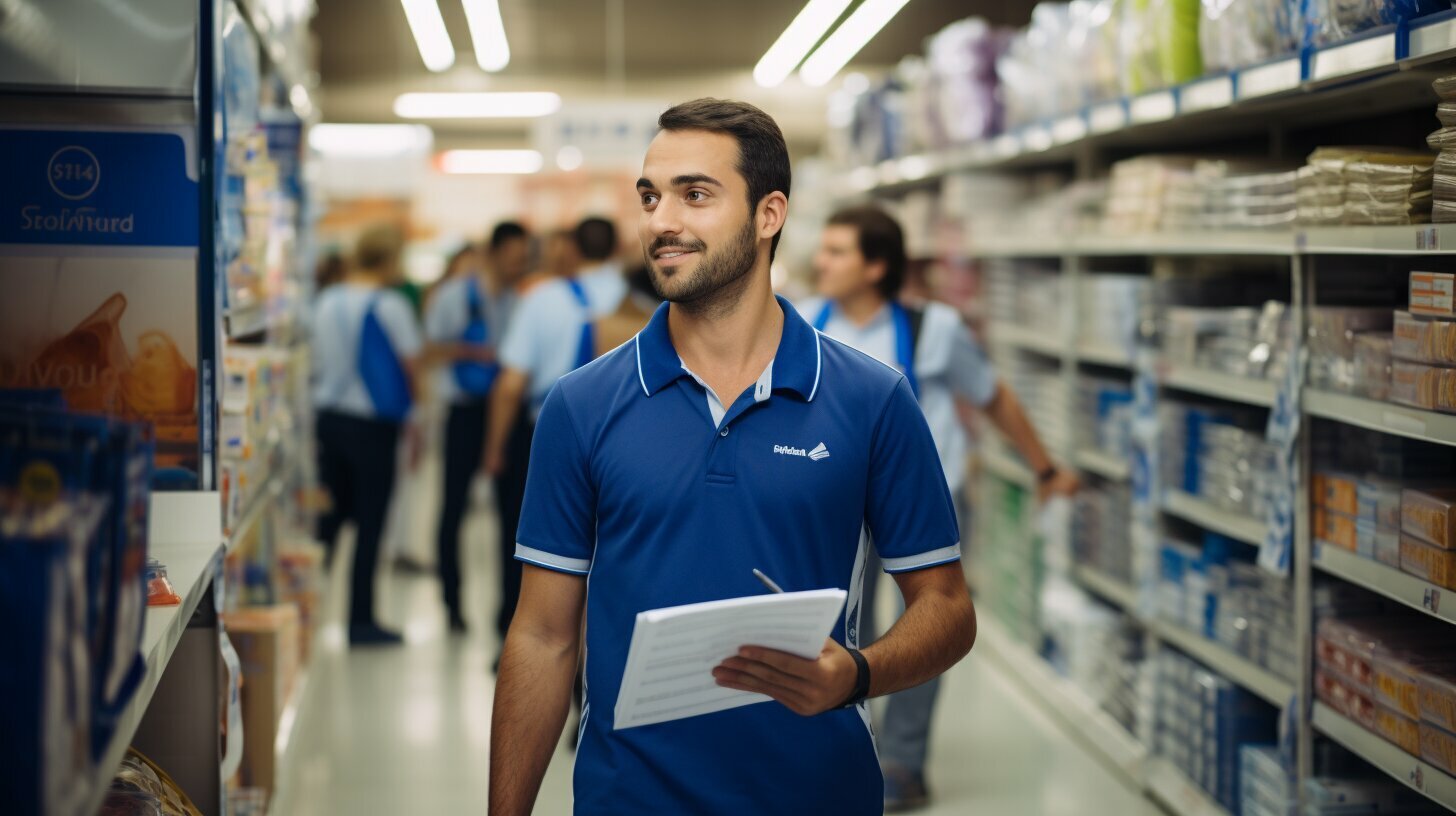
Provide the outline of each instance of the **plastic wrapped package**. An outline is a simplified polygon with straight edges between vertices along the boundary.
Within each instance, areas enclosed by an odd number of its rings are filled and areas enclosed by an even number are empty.
[[[928,76],[932,98],[932,114],[938,126],[941,147],[968,143],[991,136],[1001,129],[1002,111],[996,85],[996,59],[1009,38],[1009,33],[991,27],[983,19],[971,18],[950,24],[930,39],[927,50]]]
[[[1456,551],[1443,549],[1428,544],[1409,534],[1402,534],[1400,569],[1406,573],[1448,589],[1456,589]]]
[[[1384,528],[1399,529],[1401,516],[1401,501],[1402,489],[1399,482],[1389,479],[1373,476],[1361,480],[1358,489],[1359,512],[1356,517],[1363,523],[1367,523]]]
[[[1442,666],[1423,669],[1417,679],[1419,694],[1418,700],[1421,719],[1449,731],[1456,731],[1456,669]]]
[[[1432,222],[1440,224],[1449,223],[1456,223],[1456,202],[1438,200],[1433,203],[1431,218]]]
[[[1383,705],[1376,704],[1376,731],[1388,741],[1414,756],[1420,755],[1420,734],[1418,721],[1403,716],[1398,712]]]
[[[1392,352],[1398,358],[1411,361],[1450,365],[1456,365],[1456,321],[1417,317],[1405,311],[1395,312]]]
[[[1199,36],[1200,48],[1205,69],[1211,72],[1226,71],[1259,63],[1283,51],[1280,45],[1279,18],[1282,4],[1281,0],[1203,0]]]
[[[1304,0],[1302,14],[1305,39],[1304,46],[1322,46],[1337,43],[1369,29],[1413,20],[1449,7],[1438,0]]]
[[[1456,75],[1449,75],[1433,80],[1432,85],[1433,89],[1442,100],[1452,101],[1456,101]]]
[[[1380,563],[1393,568],[1400,569],[1400,547],[1401,535],[1398,529],[1386,528],[1377,528],[1376,535],[1375,560]]]
[[[1161,85],[1161,62],[1156,31],[1156,23],[1151,10],[1151,0],[1121,0],[1119,29],[1121,61],[1120,87],[1123,95],[1134,96],[1156,89]]]
[[[1202,10],[1200,0],[1150,0],[1148,9],[1157,45],[1159,87],[1167,87],[1186,83],[1201,76],[1204,71],[1199,40],[1199,26]]]
[[[1355,345],[1355,370],[1354,393],[1373,399],[1382,401],[1388,398],[1390,387],[1392,359],[1392,335],[1388,333],[1374,332],[1368,332],[1357,335]]]
[[[1425,761],[1449,774],[1456,774],[1456,735],[1428,723],[1420,723],[1420,749],[1419,754]]]
[[[1456,370],[1399,360],[1394,360],[1392,366],[1391,401],[1422,409],[1456,413]]]
[[[1401,526],[1402,532],[1412,535],[1443,549],[1456,549],[1456,488],[1438,489],[1423,489],[1405,488],[1402,493],[1401,514]]]
[[[1373,730],[1375,726],[1376,714],[1376,705],[1370,696],[1359,692],[1337,675],[1320,668],[1315,671],[1314,685],[1316,697],[1341,714],[1359,723],[1368,729]]]
[[[1425,654],[1418,652],[1399,653],[1383,649],[1379,649],[1374,662],[1375,678],[1375,700],[1380,704],[1387,707],[1412,720],[1421,719],[1420,694],[1420,679],[1423,672],[1432,671],[1448,672],[1456,668],[1456,657],[1445,654]]]

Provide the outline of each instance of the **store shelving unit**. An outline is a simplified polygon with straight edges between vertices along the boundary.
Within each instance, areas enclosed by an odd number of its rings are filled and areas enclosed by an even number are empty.
[[[1229,816],[1229,812],[1220,806],[1172,764],[1162,758],[1153,758],[1148,761],[1146,788],[1152,797],[1171,812],[1183,816]]]
[[[1187,392],[1254,406],[1267,407],[1273,404],[1276,393],[1275,383],[1269,381],[1237,376],[1221,372],[1185,366],[1167,364],[1162,369],[1160,379],[1163,386]]]
[[[1405,784],[1448,809],[1456,810],[1456,778],[1410,754],[1322,703],[1315,703],[1312,719],[1314,728],[1361,757],[1393,778]]]
[[[1263,542],[1265,535],[1265,524],[1240,513],[1224,509],[1183,491],[1170,489],[1164,492],[1163,511],[1198,526],[1256,546]]]
[[[988,450],[982,456],[983,464],[988,471],[1000,478],[1027,489],[1032,489],[1035,484],[1035,477],[1027,467],[1001,450]]]
[[[1312,565],[1322,572],[1375,592],[1432,616],[1456,624],[1456,593],[1417,578],[1399,570],[1339,548],[1315,543]]]
[[[1236,654],[1225,647],[1198,634],[1165,622],[1159,621],[1153,624],[1156,635],[1163,642],[1173,646],[1195,658],[1216,672],[1257,695],[1276,707],[1281,707],[1289,703],[1294,696],[1295,684],[1276,675]]]
[[[1074,568],[1074,575],[1078,583],[1106,601],[1129,614],[1135,614],[1138,602],[1136,589],[1096,569],[1084,565],[1080,565]]]
[[[1065,339],[1030,326],[1024,326],[1003,322],[992,324],[988,330],[996,338],[997,342],[1049,357],[1058,358],[1062,357],[1066,348]]]
[[[1130,369],[1133,365],[1133,353],[1128,349],[1091,341],[1079,340],[1075,354],[1078,361],[1082,363],[1093,364],[1111,368]]]
[[[1096,449],[1086,448],[1077,451],[1074,455],[1074,462],[1080,468],[1086,471],[1114,481],[1127,481],[1130,476],[1130,465],[1126,459]]]
[[[1311,415],[1390,434],[1439,444],[1456,445],[1456,416],[1426,411],[1349,395],[1307,388],[1303,395],[1305,410]]]

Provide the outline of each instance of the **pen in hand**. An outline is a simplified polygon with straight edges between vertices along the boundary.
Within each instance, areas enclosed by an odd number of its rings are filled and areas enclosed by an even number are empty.
[[[781,587],[761,571],[755,568],[752,571],[755,577],[770,591],[777,594],[781,594],[785,592]]]

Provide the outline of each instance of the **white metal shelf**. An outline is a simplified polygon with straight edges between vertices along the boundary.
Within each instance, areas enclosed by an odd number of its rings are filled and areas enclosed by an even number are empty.
[[[1016,348],[1059,359],[1064,355],[1066,348],[1065,338],[1058,334],[1050,334],[1033,328],[1010,323],[993,321],[989,328],[989,337],[992,343],[1000,343]]]
[[[994,446],[989,446],[981,451],[981,460],[987,471],[1000,478],[1027,489],[1035,489],[1035,477],[1026,466]]]
[[[1161,367],[1160,383],[1164,386],[1183,391],[1256,406],[1268,407],[1273,405],[1276,395],[1276,386],[1272,381],[1250,378],[1189,366],[1165,363]]]
[[[148,554],[166,564],[169,581],[183,602],[176,607],[148,607],[142,644],[142,654],[147,668],[143,680],[118,720],[117,727],[94,770],[94,777],[86,781],[88,807],[77,816],[91,816],[99,811],[116,771],[133,739],[151,702],[161,677],[193,615],[222,565],[223,549],[216,540],[184,544],[153,543]]]
[[[1137,607],[1137,592],[1133,587],[1094,568],[1082,565],[1074,567],[1074,573],[1078,583],[1119,608],[1135,615]]]
[[[1394,779],[1421,793],[1446,808],[1456,811],[1456,778],[1410,754],[1322,703],[1314,704],[1313,717],[1314,728],[1361,757]]]
[[[1456,253],[1456,224],[1370,227],[1352,226],[1309,228],[1299,235],[1302,252],[1310,254],[1405,255],[1450,254]]]
[[[1163,621],[1157,621],[1150,624],[1158,639],[1190,655],[1217,673],[1260,697],[1274,706],[1281,708],[1288,704],[1295,693],[1295,684],[1242,657],[1223,646],[1198,634]]]
[[[1010,638],[998,624],[987,616],[978,625],[978,643],[992,659],[998,662],[1019,681],[1018,686],[1030,694],[1097,757],[1124,775],[1130,784],[1141,788],[1147,751],[1138,739],[1092,701],[1071,681],[1056,674],[1044,660]]]
[[[1134,361],[1131,349],[1093,341],[1079,340],[1075,352],[1076,357],[1080,362],[1099,365],[1107,367],[1127,369],[1132,368]]]
[[[1456,598],[1451,597],[1456,593],[1417,578],[1389,566],[1337,547],[1320,545],[1317,541],[1314,546],[1313,565],[1324,572],[1383,595],[1432,616],[1456,624]]]
[[[1151,255],[1160,256],[1242,255],[1263,256],[1288,256],[1293,254],[1296,246],[1294,233],[1290,231],[1234,230],[1195,230],[1191,231],[1169,231],[1123,235],[1094,233],[1076,236],[1073,240],[1074,254],[1085,256]]]
[[[1100,450],[1088,448],[1079,450],[1074,454],[1074,462],[1079,468],[1114,481],[1127,481],[1130,477],[1131,466],[1126,459]]]
[[[1170,762],[1162,758],[1150,758],[1147,763],[1146,788],[1153,798],[1177,816],[1231,816],[1228,812]]]
[[[1162,505],[1165,512],[1208,530],[1257,546],[1263,543],[1267,527],[1263,522],[1234,511],[1226,510],[1183,491],[1168,489],[1165,493]]]
[[[1404,437],[1447,445],[1456,445],[1456,415],[1442,414],[1335,392],[1307,389],[1302,394],[1303,405],[1310,415],[1337,421]]]

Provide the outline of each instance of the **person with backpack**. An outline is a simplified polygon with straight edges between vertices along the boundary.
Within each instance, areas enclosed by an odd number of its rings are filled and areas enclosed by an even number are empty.
[[[560,377],[590,362],[596,355],[597,320],[615,312],[628,292],[620,264],[616,262],[617,236],[614,224],[603,218],[584,219],[573,232],[582,266],[571,276],[544,278],[523,294],[499,350],[501,369],[490,404],[484,469],[496,479],[499,516],[502,593],[496,628],[503,644],[520,594],[521,564],[513,557],[535,424],[547,395]]]
[[[441,283],[429,302],[424,329],[439,362],[434,379],[436,392],[442,403],[449,406],[445,432],[443,500],[437,536],[437,563],[451,632],[464,633],[468,628],[461,601],[460,532],[468,506],[472,481],[480,468],[484,447],[489,397],[500,369],[495,356],[516,302],[515,287],[530,269],[530,237],[523,226],[508,220],[494,227],[485,250],[485,268],[466,270]]]
[[[346,520],[356,523],[356,541],[350,586],[349,639],[353,645],[388,645],[402,643],[401,636],[380,626],[375,614],[374,587],[381,540],[395,482],[397,444],[413,403],[414,370],[424,346],[412,306],[404,296],[389,288],[399,264],[402,241],[397,229],[377,226],[363,233],[344,278],[318,295],[312,312],[313,398],[315,406],[320,480],[330,495],[331,507],[319,520],[318,535],[332,556],[339,532]]]
[[[799,304],[800,312],[817,330],[903,373],[929,425],[949,488],[963,517],[968,437],[960,419],[959,403],[970,403],[1002,431],[1037,475],[1039,498],[1074,493],[1078,486],[1074,473],[1057,467],[1048,455],[1016,397],[997,376],[983,350],[953,307],[930,301],[919,307],[901,301],[908,264],[901,227],[892,217],[874,206],[855,206],[835,212],[826,225],[813,263],[819,296]],[[925,806],[930,801],[923,774],[939,678],[890,696],[878,743],[885,784],[885,810],[896,813]],[[873,617],[879,565],[867,567],[861,629],[870,639],[882,633]]]

